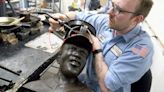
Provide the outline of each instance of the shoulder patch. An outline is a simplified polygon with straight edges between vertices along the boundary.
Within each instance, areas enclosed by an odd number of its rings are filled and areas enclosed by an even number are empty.
[[[148,52],[148,48],[144,47],[140,45],[136,45],[131,49],[133,53],[138,55],[144,58],[145,58]]]

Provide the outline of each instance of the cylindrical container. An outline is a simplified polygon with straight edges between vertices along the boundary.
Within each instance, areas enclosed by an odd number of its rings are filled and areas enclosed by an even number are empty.
[[[6,8],[5,4],[5,0],[0,0],[0,17],[3,16],[5,16],[5,12]]]

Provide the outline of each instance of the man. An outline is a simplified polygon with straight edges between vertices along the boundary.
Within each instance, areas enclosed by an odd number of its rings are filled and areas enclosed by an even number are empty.
[[[153,45],[149,36],[141,27],[139,24],[146,18],[153,4],[152,0],[112,0],[112,4],[108,11],[108,14],[93,14],[95,15],[90,14],[70,12],[65,15],[56,15],[57,18],[61,18],[65,19],[67,14],[71,20],[72,19],[79,19],[84,20],[88,22],[94,26],[96,30],[96,37],[92,35],[92,42],[93,50],[96,50],[97,53],[94,54],[94,57],[90,57],[88,58],[87,67],[86,77],[83,81],[95,92],[130,92],[131,88],[131,84],[137,81],[150,69],[152,62],[153,53],[154,53],[153,49]],[[49,19],[51,25],[50,29],[51,31],[55,30],[58,25],[59,27],[58,22],[51,19]]]
[[[36,81],[30,82],[24,85],[24,87],[37,92],[91,92],[91,90],[85,85],[78,80],[77,76],[80,74],[84,67],[86,62],[86,60],[92,49],[92,46],[89,40],[89,34],[86,32],[82,33],[76,34],[71,34],[72,36],[69,35],[68,38],[66,38],[61,48],[60,55],[58,59],[57,59],[59,64],[60,64],[59,72],[57,74],[49,75],[46,72],[41,78],[41,79]]]

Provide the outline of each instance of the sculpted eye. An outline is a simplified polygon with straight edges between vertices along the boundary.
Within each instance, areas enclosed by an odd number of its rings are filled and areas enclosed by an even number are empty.
[[[72,50],[76,50],[76,48],[72,46],[70,49]]]
[[[81,50],[80,53],[81,54],[85,54],[85,52]]]
[[[79,52],[81,56],[87,56],[88,55],[87,51],[83,50],[80,50]]]

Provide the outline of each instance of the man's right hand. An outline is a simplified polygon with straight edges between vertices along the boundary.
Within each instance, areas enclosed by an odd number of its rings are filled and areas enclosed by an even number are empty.
[[[49,28],[49,32],[53,32],[57,30],[56,29],[60,28],[61,26],[58,21],[55,20],[51,18],[49,18],[49,22],[50,26]],[[52,15],[54,18],[59,19],[65,21],[66,21],[67,17],[64,15],[66,14],[56,13]]]
[[[58,13],[54,13],[56,14],[52,15],[54,18],[60,19],[64,21],[74,20],[75,18],[75,14],[77,13],[73,12],[69,12],[65,14]],[[49,21],[50,25],[49,30],[50,32],[54,32],[57,28],[61,27],[61,26],[58,21],[53,20],[55,19],[49,18]]]

